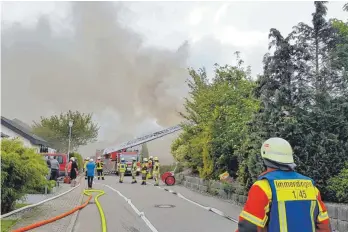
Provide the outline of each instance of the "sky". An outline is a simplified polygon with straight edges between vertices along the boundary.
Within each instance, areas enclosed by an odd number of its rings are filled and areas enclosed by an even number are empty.
[[[177,112],[182,110],[183,99],[187,96],[187,67],[199,68],[206,67],[208,74],[212,77],[214,64],[234,64],[236,51],[240,51],[246,65],[251,65],[253,77],[262,72],[262,57],[267,52],[269,28],[277,28],[283,34],[289,33],[294,25],[300,22],[310,23],[314,6],[312,1],[302,2],[254,2],[246,1],[240,2],[102,2],[97,3],[69,2],[2,2],[2,33],[2,115],[11,118],[18,118],[30,124],[41,116],[47,116],[74,108],[92,114],[101,127],[98,143],[87,146],[80,149],[84,156],[90,156],[98,148],[115,145],[141,135],[174,125],[182,121]],[[166,162],[172,162],[169,152],[170,143],[179,133],[149,143],[149,151]],[[348,18],[347,13],[342,10],[343,2],[328,2],[328,18],[334,17],[344,20]],[[13,86],[16,86],[16,94],[13,94]]]

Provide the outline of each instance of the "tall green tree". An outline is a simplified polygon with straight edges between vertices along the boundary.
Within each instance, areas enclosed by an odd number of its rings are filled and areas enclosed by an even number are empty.
[[[147,143],[143,143],[145,144],[142,144],[141,153],[141,160],[144,158],[149,158],[149,153],[147,145]]]
[[[34,122],[33,128],[33,132],[39,136],[45,139],[56,149],[60,152],[67,152],[68,148],[69,134],[69,121],[71,120],[73,124],[71,132],[71,151],[76,151],[78,147],[96,141],[98,134],[99,127],[92,119],[92,114],[87,114],[81,113],[77,111],[68,111],[68,112],[46,118],[42,117],[41,118],[40,122]]]
[[[301,23],[294,27],[294,31],[284,38],[275,28],[270,30],[270,47],[274,52],[265,56],[264,63],[264,73],[258,80],[255,94],[262,101],[261,109],[250,122],[248,144],[241,147],[245,155],[243,165],[240,169],[239,178],[248,188],[262,170],[263,166],[259,155],[259,149],[263,141],[270,137],[277,136],[288,140],[293,147],[298,171],[315,179],[318,185],[323,191],[324,197],[329,198],[326,188],[328,179],[336,174],[342,169],[347,158],[347,104],[346,91],[347,81],[342,73],[342,69],[334,65],[336,60],[341,58],[335,55],[335,51],[342,41],[331,21],[325,19],[327,9],[324,2],[315,2],[315,11],[313,15],[312,25]]]
[[[237,52],[237,65],[233,66],[220,66],[216,65],[215,76],[212,81],[208,80],[205,70],[201,69],[197,71],[192,69],[189,71],[191,78],[188,83],[190,90],[190,98],[186,99],[185,107],[186,111],[182,115],[189,123],[183,125],[183,132],[179,137],[172,145],[172,152],[176,160],[183,162],[195,171],[198,171],[201,177],[206,178],[213,178],[218,176],[223,171],[228,170],[232,176],[235,176],[238,168],[238,160],[235,151],[245,136],[246,129],[245,122],[249,120],[258,107],[258,101],[252,95],[254,84],[250,76],[250,69],[242,67],[243,61],[239,57]]]

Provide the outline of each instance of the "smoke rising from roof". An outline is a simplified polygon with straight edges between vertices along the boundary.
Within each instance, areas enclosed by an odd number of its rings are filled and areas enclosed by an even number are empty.
[[[71,109],[95,114],[97,120],[108,119],[101,123],[101,133],[106,140],[102,144],[112,144],[116,142],[122,142],[137,135],[139,125],[147,120],[157,120],[158,124],[164,127],[175,125],[181,120],[177,112],[182,110],[183,98],[187,92],[185,82],[187,75],[188,44],[186,42],[175,51],[162,50],[144,47],[142,37],[129,29],[122,26],[118,21],[118,16],[120,11],[119,4],[110,2],[74,2],[72,6],[70,16],[61,24],[68,24],[72,30],[67,30],[56,36],[47,16],[41,16],[35,27],[29,28],[17,23],[2,29],[2,108],[3,114],[11,118],[16,117],[28,123],[38,120],[40,116],[47,116]],[[95,147],[101,148],[99,143]]]

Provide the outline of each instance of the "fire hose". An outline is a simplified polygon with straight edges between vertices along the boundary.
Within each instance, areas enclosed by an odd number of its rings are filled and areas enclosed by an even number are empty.
[[[99,194],[95,197],[95,201],[101,217],[102,232],[106,232],[107,227],[106,224],[105,216],[102,208],[99,202],[98,198],[106,193],[102,190],[98,190],[92,189],[94,190],[84,190],[84,194],[88,196],[88,198],[83,204],[76,207],[64,213],[49,219],[43,220],[32,224],[12,231],[13,232],[22,232],[34,229],[35,228],[48,224],[63,218],[85,207],[89,203],[92,198],[91,192],[99,192]]]

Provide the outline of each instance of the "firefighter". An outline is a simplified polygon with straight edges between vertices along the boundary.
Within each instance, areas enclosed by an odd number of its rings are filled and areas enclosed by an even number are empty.
[[[142,181],[141,185],[146,185],[147,178],[148,176],[148,160],[149,159],[145,158],[144,157],[143,162],[141,167]]]
[[[158,157],[155,157],[154,159],[153,174],[155,181],[155,182],[154,186],[159,186],[160,169],[160,165]]]
[[[104,180],[103,167],[104,164],[102,160],[101,162],[101,157],[98,157],[97,159],[96,166],[98,179],[99,181],[101,176],[102,180]]]
[[[137,169],[137,165],[136,158],[134,157],[132,157],[132,182],[131,182],[132,184],[137,183],[136,177]]]
[[[83,170],[85,173],[85,180],[87,180],[87,168],[86,167],[89,162],[90,162],[90,158],[88,157],[87,157],[84,162],[84,166]]]
[[[249,191],[247,200],[243,210],[240,215],[237,232],[257,232],[261,231],[270,232],[277,232],[281,231],[294,232],[304,231],[331,232],[331,229],[327,210],[321,198],[320,192],[315,186],[313,180],[294,171],[296,166],[294,162],[292,147],[287,141],[281,138],[270,138],[264,142],[261,148],[261,154],[266,171],[259,176],[257,181],[252,186]]]
[[[153,160],[153,156],[150,156],[148,162],[148,177],[146,178],[151,179],[153,178],[153,164],[154,164]]]
[[[123,181],[127,165],[126,166],[125,160],[122,156],[121,161],[119,167],[120,178],[119,179],[119,183],[123,183]]]

